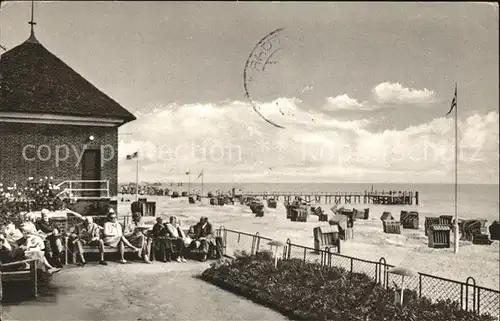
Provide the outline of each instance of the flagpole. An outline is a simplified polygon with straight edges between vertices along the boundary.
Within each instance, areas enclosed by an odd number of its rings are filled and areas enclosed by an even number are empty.
[[[188,188],[188,196],[191,195],[191,184],[190,180],[191,174],[191,170],[189,170],[188,175],[189,173]]]
[[[138,175],[139,161],[139,157],[137,152],[137,156],[136,159],[137,157],[136,168],[136,194],[135,201],[139,200],[138,199],[139,186],[138,183]]]
[[[458,156],[457,158],[458,152],[458,106],[457,83],[455,83],[455,94],[456,92],[455,100],[456,104],[455,109],[455,187],[455,218],[454,231],[455,229],[454,253],[458,253],[459,249],[459,242],[458,219]]]

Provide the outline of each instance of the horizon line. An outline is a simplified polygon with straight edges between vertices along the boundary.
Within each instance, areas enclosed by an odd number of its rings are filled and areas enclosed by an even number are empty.
[[[203,184],[232,184],[236,185],[241,184],[342,184],[347,185],[347,184],[370,185],[380,184],[417,185],[455,185],[455,182],[292,182],[294,181],[286,182],[276,182],[272,181],[262,182],[226,182],[204,181]],[[459,183],[456,185],[500,185],[500,183]],[[138,184],[170,184],[170,182],[157,182],[143,181]],[[180,183],[188,185],[189,184],[201,184],[201,182],[193,182],[189,183],[188,181],[184,182],[172,182],[172,184],[178,184]],[[135,184],[135,182],[118,182],[119,185],[124,184]]]

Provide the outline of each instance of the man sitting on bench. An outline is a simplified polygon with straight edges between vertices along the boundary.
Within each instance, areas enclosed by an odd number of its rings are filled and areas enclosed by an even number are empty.
[[[125,229],[124,234],[125,236],[131,244],[140,249],[140,252],[138,253],[139,257],[143,257],[145,263],[151,264],[150,257],[150,251],[152,240],[148,235],[149,227],[142,222],[142,214],[140,213],[136,212],[132,214],[132,221]]]
[[[118,247],[120,255],[120,263],[128,263],[124,258],[125,246],[126,246],[134,250],[134,252],[140,253],[140,249],[132,245],[123,235],[123,228],[121,224],[117,220],[117,215],[111,207],[108,214],[108,219],[109,221],[104,224],[104,237],[103,241],[106,246],[114,247]]]
[[[81,266],[85,266],[86,262],[84,258],[84,252],[83,247],[84,245],[93,246],[97,246],[99,250],[100,255],[100,259],[99,264],[107,266],[107,262],[104,259],[104,243],[102,239],[101,240],[101,235],[103,228],[95,223],[93,221],[92,217],[85,217],[84,222],[76,226],[74,232],[71,236],[72,240],[72,243],[76,246],[76,250],[79,256],[81,261],[79,264]]]
[[[212,226],[208,221],[208,217],[201,217],[200,222],[195,225],[193,229],[193,240],[190,247],[199,250],[201,250],[202,254],[201,262],[202,262],[207,260],[208,254],[211,246],[216,246],[216,243]]]

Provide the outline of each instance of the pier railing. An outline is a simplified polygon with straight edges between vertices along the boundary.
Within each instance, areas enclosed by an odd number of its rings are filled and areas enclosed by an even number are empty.
[[[347,204],[373,204],[396,205],[419,205],[419,191],[384,191],[345,192],[278,192],[274,191],[270,192],[245,192],[244,197],[254,197],[266,199],[269,198],[274,198],[278,200],[290,201],[297,197],[307,201],[314,201],[329,204],[333,203],[338,204],[342,203]]]
[[[439,300],[447,300],[455,302],[464,310],[474,312],[478,314],[488,314],[500,320],[500,291],[483,287],[477,286],[474,279],[470,277],[464,282],[444,278],[418,272],[418,277],[405,278],[405,289],[413,290],[421,297],[425,297],[435,302]],[[332,252],[328,247],[323,250],[317,250],[313,248],[291,243],[289,238],[283,250],[282,259],[300,259],[304,261],[332,267],[333,266],[341,268],[351,273],[362,273],[370,277],[377,283],[386,288],[396,288],[400,281],[400,276],[388,273],[389,269],[394,266],[387,263],[383,257],[378,261],[372,261]],[[262,236],[258,233],[253,234],[227,229],[221,226],[218,230],[218,234],[223,237],[226,248],[226,253],[231,255],[230,251],[243,251],[252,254],[265,250],[271,250],[271,246],[266,244],[273,239]]]

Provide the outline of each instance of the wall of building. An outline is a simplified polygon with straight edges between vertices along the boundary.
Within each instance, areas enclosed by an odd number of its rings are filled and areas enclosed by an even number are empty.
[[[30,176],[36,179],[53,176],[57,183],[67,180],[82,180],[81,156],[84,149],[84,144],[87,143],[87,149],[101,149],[101,180],[110,180],[110,195],[116,196],[117,190],[118,144],[118,127],[110,127],[61,125],[18,123],[6,123],[0,122],[0,181],[6,186],[10,186],[14,183],[23,186]],[[92,134],[95,138],[93,142],[88,142],[88,139]]]

